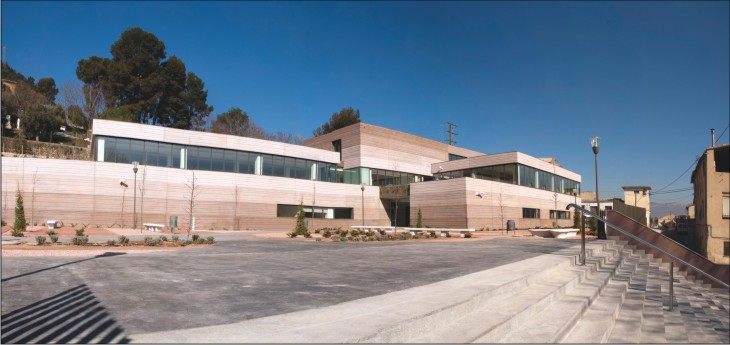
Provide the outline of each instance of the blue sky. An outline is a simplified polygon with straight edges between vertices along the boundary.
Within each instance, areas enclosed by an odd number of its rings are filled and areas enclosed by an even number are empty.
[[[621,185],[648,185],[657,191],[679,177],[710,144],[709,128],[717,128],[717,137],[730,123],[730,30],[728,1],[690,2],[572,2],[197,2],[193,1],[135,2],[28,2],[2,1],[2,42],[9,65],[29,77],[53,77],[58,85],[77,80],[75,72],[78,61],[92,56],[110,57],[109,49],[127,27],[140,27],[164,41],[168,56],[175,55],[205,82],[215,114],[240,106],[264,129],[291,132],[307,137],[334,112],[349,105],[360,110],[363,121],[441,141],[446,139],[446,121],[457,124],[457,145],[486,153],[519,151],[538,157],[556,157],[561,165],[582,175],[584,191],[595,190],[594,163],[589,138],[600,135],[599,178],[601,196],[622,196]],[[690,191],[654,196],[651,201],[692,202]],[[665,190],[690,187],[691,170]],[[730,129],[717,141],[729,143]]]

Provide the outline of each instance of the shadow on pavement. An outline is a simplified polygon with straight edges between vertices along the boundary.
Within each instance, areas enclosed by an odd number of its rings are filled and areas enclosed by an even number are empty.
[[[86,285],[82,284],[51,297],[33,303],[1,316],[2,326],[2,336],[0,340],[3,343],[129,343],[129,339],[124,335],[124,331],[103,307]]]
[[[53,269],[61,267],[68,265],[86,261],[98,258],[104,257],[108,257],[127,254],[125,253],[111,252],[107,252],[93,257],[79,260],[70,262],[38,270],[22,274],[15,276],[1,279],[3,280],[0,281],[4,282],[12,280],[18,278],[34,274]]]

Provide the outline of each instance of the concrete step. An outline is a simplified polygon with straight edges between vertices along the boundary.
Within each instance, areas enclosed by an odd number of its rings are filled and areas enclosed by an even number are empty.
[[[674,301],[669,301],[669,265],[630,246],[624,246],[622,264],[581,318],[560,342],[571,343],[724,343],[730,343],[729,326],[730,295],[728,291],[713,289],[686,278],[675,269],[674,280]],[[673,303],[674,310],[670,311],[670,303]]]
[[[595,266],[595,272],[579,285],[567,292],[564,296],[524,323],[517,329],[496,340],[500,342],[517,343],[551,343],[558,342],[563,339],[577,321],[581,319],[588,308],[593,305],[599,294],[603,294],[608,282],[617,272],[624,260],[617,250],[614,254],[607,258],[600,264]],[[596,258],[588,259],[586,265],[592,265],[591,260]]]
[[[614,326],[626,296],[632,277],[636,271],[640,258],[632,254],[630,250],[622,248],[622,252],[619,260],[620,264],[599,295],[584,314],[580,321],[576,322],[572,329],[565,336],[561,342],[572,343],[604,343],[608,341],[608,338]]]

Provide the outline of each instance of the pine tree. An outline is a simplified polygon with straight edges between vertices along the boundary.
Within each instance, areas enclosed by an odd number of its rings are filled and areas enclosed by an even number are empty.
[[[297,217],[296,226],[293,233],[298,236],[300,235],[306,237],[311,237],[305,224],[305,213],[303,209],[303,204],[300,202],[299,208],[297,213]]]
[[[12,235],[16,237],[23,237],[24,235],[26,221],[25,218],[25,214],[24,210],[22,193],[20,191],[19,186],[17,190],[15,213],[15,220]]]
[[[417,220],[416,227],[419,228],[423,228],[422,212],[420,208],[418,209]]]
[[[579,219],[581,218],[580,213],[576,210],[574,211],[573,220],[573,227],[577,229],[580,229],[581,220]]]

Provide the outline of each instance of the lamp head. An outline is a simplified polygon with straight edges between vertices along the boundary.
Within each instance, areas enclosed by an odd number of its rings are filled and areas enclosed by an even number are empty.
[[[591,143],[594,154],[597,154],[599,151],[599,144],[600,138],[597,136],[591,138]]]
[[[133,167],[133,172],[136,174],[138,170],[138,163],[137,161],[133,161],[132,163]]]
[[[363,191],[364,193],[365,188],[365,184],[362,184],[361,187],[361,191]]]

